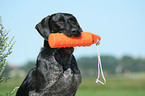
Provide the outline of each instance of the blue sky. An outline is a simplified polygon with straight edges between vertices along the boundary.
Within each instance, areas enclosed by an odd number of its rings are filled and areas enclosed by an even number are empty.
[[[130,55],[136,57],[145,57],[145,4],[145,0],[22,0],[0,0],[0,16],[2,16],[3,25],[5,26],[5,29],[10,30],[9,37],[15,36],[16,43],[13,48],[13,52],[8,58],[9,63],[14,64],[23,64],[29,60],[36,60],[37,57],[43,44],[43,39],[38,33],[35,29],[35,25],[48,15],[59,12],[65,12],[73,14],[76,17],[84,32],[90,32],[98,35],[102,37],[100,44],[100,51],[101,55],[107,54],[108,55],[112,55],[118,57],[125,55]],[[79,47],[75,48],[74,55],[78,58],[82,56],[92,56],[97,55],[97,49],[95,45],[88,47]]]

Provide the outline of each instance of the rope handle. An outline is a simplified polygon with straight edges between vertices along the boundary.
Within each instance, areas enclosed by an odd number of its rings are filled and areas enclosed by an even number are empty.
[[[99,50],[99,46],[100,42],[98,41],[96,44],[97,48],[98,58],[98,76],[96,80],[96,83],[100,83],[99,82],[104,85],[106,84],[106,80],[104,75],[101,62]],[[103,82],[99,80],[100,76],[100,72],[101,70],[101,74],[103,78],[104,82]]]

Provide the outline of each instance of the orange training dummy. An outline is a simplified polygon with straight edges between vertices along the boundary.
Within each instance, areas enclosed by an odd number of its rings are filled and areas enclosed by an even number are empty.
[[[81,32],[81,35],[78,37],[69,37],[65,35],[62,33],[51,33],[49,36],[48,41],[51,48],[58,48],[65,47],[63,48],[68,47],[83,46],[89,46],[95,43],[96,43],[101,40],[100,36],[93,34],[89,32]]]

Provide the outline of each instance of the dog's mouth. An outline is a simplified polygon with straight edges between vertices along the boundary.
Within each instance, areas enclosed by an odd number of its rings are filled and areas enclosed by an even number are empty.
[[[65,35],[69,37],[79,37],[81,34],[81,32],[72,32],[70,33],[62,33]]]

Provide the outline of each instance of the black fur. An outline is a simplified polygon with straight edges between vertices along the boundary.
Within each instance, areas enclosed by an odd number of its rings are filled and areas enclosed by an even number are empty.
[[[73,47],[69,48],[50,48],[50,47],[47,41],[50,33],[56,33],[58,32],[63,33],[67,36],[71,37],[76,36],[74,37],[79,37],[82,31],[82,30],[78,23],[76,19],[72,14],[62,13],[59,13],[48,16],[45,18],[39,23],[36,26],[37,31],[39,32],[44,39],[44,46],[39,54],[37,58],[36,66],[33,67],[28,74],[18,90],[16,96],[75,96],[75,94],[81,82],[81,75],[77,65],[77,63],[73,54],[74,49]]]

